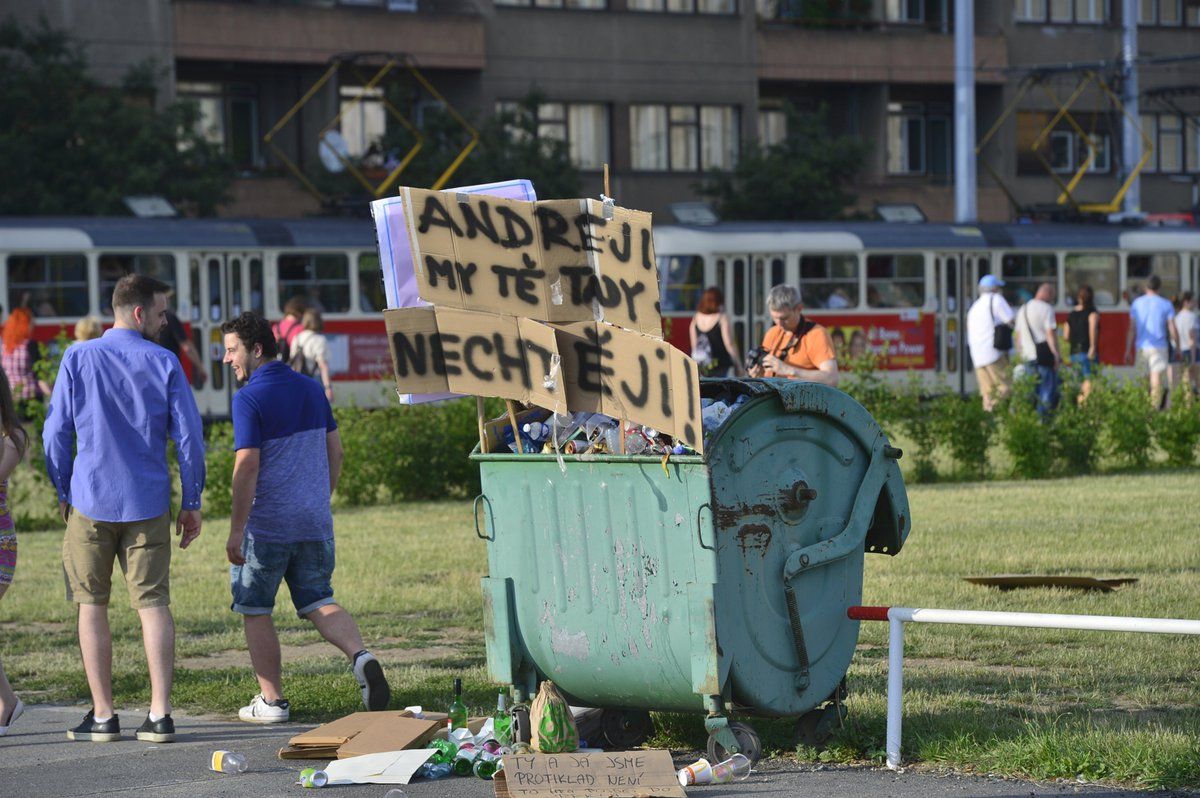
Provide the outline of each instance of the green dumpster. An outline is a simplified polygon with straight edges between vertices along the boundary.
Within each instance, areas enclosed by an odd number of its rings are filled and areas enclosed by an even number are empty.
[[[492,679],[511,686],[519,701],[533,695],[540,680],[551,678],[574,704],[614,711],[607,737],[629,744],[648,731],[649,710],[706,712],[712,756],[738,751],[757,758],[758,738],[747,724],[727,722],[726,713],[799,718],[798,736],[813,745],[841,719],[845,675],[857,642],[858,622],[847,619],[846,609],[861,602],[864,552],[897,554],[908,535],[910,515],[896,450],[864,408],[843,392],[816,384],[777,380],[703,380],[700,393],[707,397],[748,397],[707,442],[705,456],[627,456],[472,454],[481,467],[482,492],[475,503],[477,535],[487,540],[488,575],[482,580],[488,669]]]

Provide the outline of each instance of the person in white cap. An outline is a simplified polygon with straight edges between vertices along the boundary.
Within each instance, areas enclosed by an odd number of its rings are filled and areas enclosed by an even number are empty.
[[[979,281],[979,296],[969,309],[967,316],[967,331],[968,345],[984,407],[988,412],[992,411],[998,401],[1008,395],[1011,389],[1008,368],[1008,352],[1012,346],[1012,327],[1015,316],[1014,311],[1000,292],[1005,283],[993,274],[986,274]]]

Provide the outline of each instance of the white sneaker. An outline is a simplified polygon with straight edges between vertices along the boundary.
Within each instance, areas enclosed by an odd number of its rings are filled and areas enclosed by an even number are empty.
[[[363,650],[358,653],[353,663],[353,672],[361,689],[363,704],[368,711],[379,711],[387,709],[390,701],[390,689],[380,665],[376,659],[370,652]]]
[[[289,703],[285,698],[272,702],[267,702],[262,694],[257,694],[249,705],[241,708],[238,713],[241,720],[246,722],[262,724],[286,723],[290,717]]]
[[[17,702],[4,726],[0,726],[0,737],[7,736],[8,732],[12,725],[24,712],[25,706],[18,696]]]

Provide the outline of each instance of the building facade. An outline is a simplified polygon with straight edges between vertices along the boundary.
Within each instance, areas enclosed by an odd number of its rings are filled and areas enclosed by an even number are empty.
[[[673,202],[692,200],[705,171],[732,168],[745,142],[773,143],[786,134],[786,104],[803,111],[825,107],[831,128],[868,142],[868,156],[854,187],[858,212],[869,216],[879,203],[915,203],[931,221],[953,219],[953,1],[949,0],[178,0],[37,0],[22,5],[18,15],[30,22],[40,14],[83,41],[99,78],[115,83],[126,68],[151,56],[162,65],[160,100],[187,96],[201,105],[205,133],[223,145],[240,169],[228,215],[284,216],[319,212],[320,204],[283,163],[289,161],[318,186],[331,159],[321,159],[321,138],[333,125],[339,153],[352,160],[370,156],[373,143],[394,119],[382,90],[367,83],[388,54],[409,56],[429,85],[413,85],[403,113],[410,117],[438,104],[437,94],[474,120],[538,92],[538,135],[566,140],[589,194],[601,192],[600,165],[611,164],[612,192],[623,204],[664,213]],[[979,220],[1008,221],[1020,208],[1058,204],[1063,187],[1079,174],[1066,203],[1109,203],[1121,188],[1121,112],[1109,92],[1120,93],[1114,63],[1121,50],[1120,0],[998,0],[975,3],[975,69],[978,136],[991,135],[980,154]],[[1191,0],[1140,0],[1139,50],[1150,61],[1139,66],[1140,125],[1153,148],[1141,181],[1142,211],[1167,213],[1191,207],[1200,166],[1200,61],[1173,58],[1200,53],[1200,4]],[[1059,68],[1068,63],[1092,65],[1092,70]]]

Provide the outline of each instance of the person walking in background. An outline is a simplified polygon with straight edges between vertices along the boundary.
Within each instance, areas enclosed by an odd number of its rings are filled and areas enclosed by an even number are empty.
[[[303,312],[301,321],[302,329],[292,341],[290,363],[293,370],[320,381],[328,402],[333,402],[333,394],[328,354],[328,342],[323,333],[323,319],[320,312],[312,307]]]
[[[1200,337],[1200,318],[1195,311],[1195,294],[1191,291],[1185,291],[1177,298],[1175,324],[1179,341],[1181,375],[1180,381],[1189,385],[1193,393],[1197,391],[1200,367],[1197,363],[1197,342]]]
[[[190,340],[182,322],[169,306],[167,312],[167,324],[162,333],[158,342],[169,351],[184,365],[184,358],[191,364],[194,385],[199,388],[203,386],[207,380],[207,374],[203,359]],[[173,293],[169,299],[173,299]]]
[[[279,354],[279,358],[286,363],[290,363],[292,354],[291,347],[294,340],[303,330],[302,318],[309,305],[305,297],[301,295],[294,295],[284,304],[284,318],[271,327],[276,341],[276,348]]]
[[[103,322],[99,317],[93,316],[87,316],[76,322],[74,329],[74,337],[76,343],[95,339],[100,337],[103,333]]]
[[[1175,311],[1172,303],[1158,293],[1162,280],[1156,275],[1152,275],[1146,280],[1146,291],[1132,303],[1130,309],[1130,323],[1127,335],[1125,360],[1128,365],[1134,362],[1135,344],[1139,368],[1144,368],[1149,374],[1151,400],[1155,408],[1165,408],[1167,398],[1163,383],[1165,374],[1168,370],[1169,345],[1179,348],[1179,339],[1175,323]]]
[[[38,343],[32,339],[33,327],[33,313],[26,307],[15,307],[4,323],[0,334],[3,344],[2,365],[15,399],[22,400],[38,399],[49,393],[50,387],[43,381],[38,379],[34,370],[34,365],[40,358],[40,349]]]
[[[354,618],[334,601],[331,579],[335,561],[334,534],[330,500],[339,478],[344,453],[330,405],[317,384],[276,359],[274,332],[264,318],[248,311],[221,326],[226,350],[224,358],[243,387],[234,394],[232,408],[235,455],[232,489],[231,527],[225,551],[231,566],[232,611],[242,614],[248,649],[261,692],[239,711],[240,720],[256,723],[282,723],[290,718],[290,705],[283,695],[279,640],[271,617],[281,581],[286,581],[297,615],[312,622],[322,636],[347,656],[368,711],[386,710],[391,692],[377,659],[366,650]]]
[[[702,375],[713,377],[745,376],[745,370],[740,357],[733,356],[737,349],[732,338],[730,320],[724,309],[724,295],[717,287],[709,287],[703,292],[689,327],[691,354]]]
[[[1054,285],[1047,282],[1039,285],[1033,297],[1020,307],[1015,320],[1015,332],[1020,346],[1022,359],[1027,371],[1036,375],[1036,404],[1039,415],[1044,419],[1058,406],[1060,387],[1058,369],[1061,359],[1055,335],[1056,321],[1053,307],[1056,291]]]
[[[1011,390],[1008,368],[1012,338],[1014,311],[1000,292],[1005,283],[994,275],[986,274],[979,281],[979,296],[967,312],[967,331],[968,345],[984,409],[990,413],[999,401],[1008,396]]]
[[[1100,315],[1095,305],[1093,289],[1086,284],[1078,289],[1075,306],[1067,317],[1067,338],[1069,345],[1071,363],[1080,369],[1082,379],[1078,401],[1085,402],[1092,390],[1092,376],[1099,363],[1098,358],[1099,325]]]
[[[4,596],[13,580],[17,558],[17,539],[8,504],[8,479],[23,458],[28,444],[28,438],[16,415],[11,389],[5,376],[0,372],[0,464],[0,599]],[[0,659],[0,737],[7,735],[12,725],[22,715],[24,708],[23,702],[15,694],[7,678]]]
[[[120,563],[132,604],[140,618],[150,677],[150,709],[136,736],[139,740],[162,743],[175,740],[170,700],[174,661],[174,621],[170,610],[169,571],[171,556],[171,479],[166,456],[168,437],[174,441],[183,492],[176,527],[180,549],[187,548],[201,532],[201,495],[205,484],[204,433],[196,402],[177,358],[155,343],[166,323],[168,285],[145,275],[131,274],[119,279],[112,295],[115,324],[98,339],[70,346],[63,355],[43,431],[47,471],[58,495],[61,516],[66,526],[62,559],[68,599],[77,603],[79,642],[93,705],[81,724],[68,732],[68,739],[107,742],[121,739],[119,719],[114,710],[111,684],[112,646],[108,615],[114,559]]]

